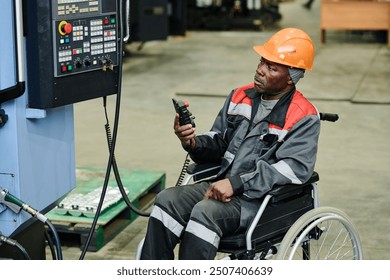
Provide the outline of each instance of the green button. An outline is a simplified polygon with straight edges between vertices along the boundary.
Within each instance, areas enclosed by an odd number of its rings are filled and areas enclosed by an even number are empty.
[[[112,18],[111,20],[111,24],[114,24],[115,22],[115,18]]]
[[[68,71],[70,71],[74,68],[73,67],[72,65],[68,65],[67,67]]]

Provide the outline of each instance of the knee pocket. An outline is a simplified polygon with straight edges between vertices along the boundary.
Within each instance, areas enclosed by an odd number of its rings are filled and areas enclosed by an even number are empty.
[[[197,203],[192,210],[191,214],[191,218],[193,218],[197,220],[204,221],[204,219],[211,220],[209,219],[213,220],[219,217],[221,212],[221,206],[222,202],[210,199],[206,200],[203,200]]]
[[[175,200],[177,195],[176,194],[175,190],[171,188],[169,188],[160,192],[156,195],[155,202],[156,205],[166,205],[170,203]]]
[[[240,222],[241,213],[240,209],[240,205],[238,199],[228,203],[224,203],[213,199],[204,200],[196,204],[192,210],[190,219],[202,224],[208,228],[218,232],[222,237],[222,233],[226,234],[230,234],[236,231],[239,226]]]

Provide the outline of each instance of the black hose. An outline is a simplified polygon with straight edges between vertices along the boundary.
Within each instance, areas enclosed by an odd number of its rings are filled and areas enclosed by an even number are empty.
[[[52,259],[55,260],[57,259],[56,252],[54,248],[54,244],[52,239],[45,227],[44,233],[46,240],[47,240],[50,251],[51,251]]]
[[[122,197],[129,208],[138,215],[147,217],[150,216],[150,212],[146,212],[139,209],[135,207],[131,201],[129,200],[123,185],[121,179],[118,167],[115,159],[115,155],[114,154],[113,161],[113,169],[116,181],[122,196]],[[106,107],[106,102],[104,102],[105,113],[106,117],[106,121],[105,128],[108,146],[109,150],[111,150],[112,140],[111,136],[111,132],[107,114]]]
[[[26,260],[31,260],[30,256],[29,255],[23,246],[17,242],[17,241],[10,238],[6,236],[4,236],[0,231],[0,246],[1,246],[3,242],[9,245],[16,247],[18,250]]]
[[[45,222],[45,223],[49,228],[51,232],[52,233],[54,238],[57,255],[57,260],[63,260],[61,245],[59,237],[55,228],[48,218]]]
[[[15,244],[16,247],[21,253],[26,260],[31,260],[31,259],[24,247],[22,246],[17,242]]]
[[[118,126],[119,125],[120,107],[121,96],[122,80],[122,63],[123,59],[122,55],[123,49],[123,42],[122,44],[123,36],[123,29],[121,26],[120,31],[120,37],[118,41],[118,49],[119,54],[118,65],[118,92],[116,96],[116,103],[113,134],[110,150],[109,157],[106,170],[105,179],[103,185],[101,197],[96,211],[96,214],[93,221],[84,247],[79,259],[81,260],[84,259],[87,250],[91,241],[97,222],[98,218],[100,214],[104,199],[106,193],[112,166],[114,159],[114,154],[116,142]],[[123,21],[123,14],[122,16],[123,8],[123,1],[119,0],[119,22],[122,23]]]

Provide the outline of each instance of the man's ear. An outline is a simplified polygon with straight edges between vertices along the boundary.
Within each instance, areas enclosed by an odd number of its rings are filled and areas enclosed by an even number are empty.
[[[287,83],[289,85],[294,85],[294,84],[291,78],[290,77]]]

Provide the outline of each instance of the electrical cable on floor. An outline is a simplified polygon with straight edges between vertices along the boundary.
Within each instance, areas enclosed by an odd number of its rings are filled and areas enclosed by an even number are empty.
[[[52,256],[52,260],[56,260],[57,259],[56,250],[55,250],[53,241],[46,228],[45,227],[44,233],[46,241],[47,239],[48,246],[50,250]]]
[[[47,219],[45,223],[48,226],[52,233],[54,237],[55,242],[55,246],[57,254],[57,260],[62,260],[63,258],[62,254],[62,250],[59,237],[57,231],[55,229],[54,225]]]
[[[112,166],[117,184],[122,195],[122,197],[129,208],[138,215],[147,217],[150,216],[150,212],[146,212],[139,209],[135,207],[131,201],[129,200],[123,185],[121,179],[118,167],[115,158],[115,154],[113,157],[113,166]],[[110,127],[107,112],[106,101],[106,97],[103,97],[103,103],[105,114],[106,121],[105,128],[107,139],[108,146],[109,150],[111,150],[112,140]]]
[[[122,77],[123,45],[122,41],[123,39],[123,28],[120,28],[120,37],[118,41],[119,56],[118,61],[118,91],[116,95],[116,103],[114,120],[113,133],[112,139],[106,171],[104,182],[103,184],[101,197],[97,207],[96,213],[94,218],[85,244],[79,259],[83,260],[87,251],[93,235],[97,222],[98,218],[100,214],[104,199],[107,189],[112,166],[113,164],[114,153],[116,144],[118,126],[119,122],[120,110],[121,92],[122,84]],[[123,1],[119,1],[119,22],[123,24],[123,14],[122,16],[123,8]]]

